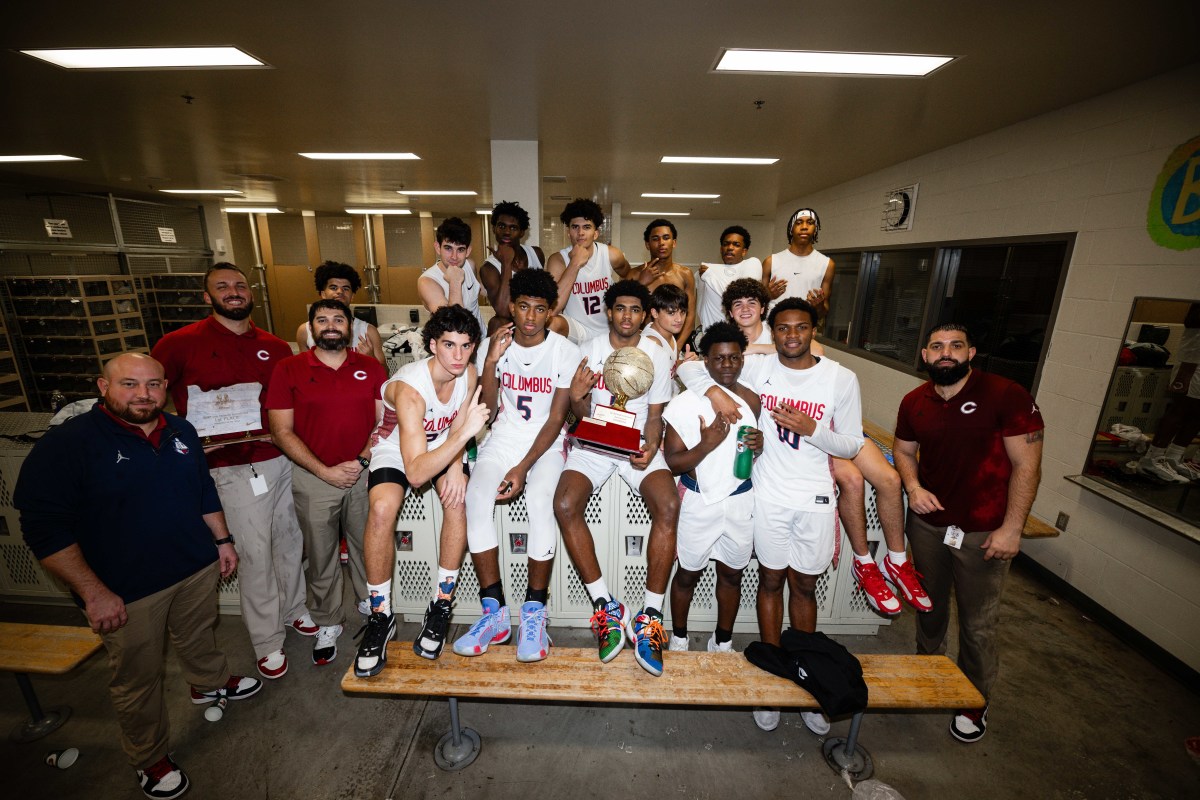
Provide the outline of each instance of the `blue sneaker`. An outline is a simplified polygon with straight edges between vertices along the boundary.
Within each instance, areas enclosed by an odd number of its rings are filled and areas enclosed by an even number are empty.
[[[517,649],[517,661],[522,662],[535,662],[547,658],[552,643],[547,630],[547,618],[544,604],[534,601],[528,601],[523,604],[520,610],[520,622]]]
[[[629,623],[629,631],[635,645],[635,658],[644,669],[655,676],[661,676],[663,669],[662,648],[668,642],[663,626],[663,618],[661,614],[649,614],[644,610]]]
[[[482,599],[483,613],[480,619],[462,636],[453,645],[454,652],[461,656],[474,656],[484,654],[490,645],[507,642],[511,635],[511,625],[507,606],[502,606],[493,598]]]

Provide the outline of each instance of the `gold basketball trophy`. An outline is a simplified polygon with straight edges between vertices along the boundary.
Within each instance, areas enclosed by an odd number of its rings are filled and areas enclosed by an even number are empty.
[[[607,389],[614,397],[612,405],[597,404],[591,416],[580,419],[568,434],[576,446],[590,451],[627,459],[641,453],[641,432],[636,426],[636,414],[625,410],[626,402],[642,397],[653,384],[654,366],[649,356],[637,347],[623,347],[609,355],[602,368],[602,389]]]

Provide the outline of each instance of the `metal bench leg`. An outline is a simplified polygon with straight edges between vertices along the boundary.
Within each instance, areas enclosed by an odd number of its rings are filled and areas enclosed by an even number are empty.
[[[858,712],[852,717],[848,738],[830,737],[825,740],[822,748],[827,764],[850,783],[854,780],[860,781],[870,778],[873,773],[873,762],[870,755],[857,741],[864,712]]]
[[[18,724],[11,733],[11,740],[22,742],[30,742],[46,736],[63,725],[70,716],[71,710],[67,705],[43,711],[28,675],[19,672],[14,674],[23,695],[31,716],[30,721]]]
[[[449,704],[451,723],[451,730],[439,740],[434,749],[434,759],[437,766],[448,771],[457,771],[469,766],[477,757],[481,749],[481,738],[473,729],[460,727],[457,698],[449,697]]]

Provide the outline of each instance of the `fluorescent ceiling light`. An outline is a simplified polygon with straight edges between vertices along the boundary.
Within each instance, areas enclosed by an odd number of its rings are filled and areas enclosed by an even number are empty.
[[[30,155],[0,155],[0,162],[9,163],[59,162],[64,161],[80,161],[80,158],[59,154],[32,154]]]
[[[265,214],[284,213],[276,207],[233,206],[227,206],[224,210],[228,213],[260,213]]]
[[[477,208],[475,211],[476,214],[482,216],[491,216],[493,212],[493,209],[483,208]]]
[[[351,214],[361,214],[368,215],[372,214],[381,215],[410,215],[413,213],[410,209],[390,207],[388,208],[344,208],[345,212]]]
[[[265,63],[235,47],[136,47],[132,48],[78,48],[35,50],[22,50],[23,53],[67,69],[157,69],[251,67],[266,67]]]
[[[768,73],[898,76],[918,77],[926,75],[954,59],[949,56],[840,52],[725,49],[715,68],[716,71]]]
[[[725,157],[685,156],[663,156],[660,163],[703,164],[744,165],[767,165],[777,163],[779,158],[759,158]]]
[[[690,216],[690,212],[659,212],[637,211],[632,211],[630,215],[639,216],[669,217]]]
[[[720,198],[721,194],[687,193],[642,193],[640,197],[647,198],[664,198],[668,199],[672,198],[689,199],[716,199]]]
[[[476,196],[477,192],[469,190],[398,190],[398,193],[407,196]]]
[[[335,152],[308,152],[297,154],[303,157],[316,160],[420,160],[419,156],[409,152],[345,152],[341,153]]]
[[[215,195],[234,196],[243,194],[241,190],[223,189],[163,189],[159,192],[173,194],[198,195]]]

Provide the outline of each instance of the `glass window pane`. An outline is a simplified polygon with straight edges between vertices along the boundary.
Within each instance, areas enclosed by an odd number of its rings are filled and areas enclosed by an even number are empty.
[[[831,289],[829,312],[823,326],[822,335],[828,339],[843,343],[847,343],[856,297],[861,251],[831,253],[836,268]]]
[[[935,253],[934,249],[914,249],[910,250],[884,251],[873,255],[878,258],[878,265],[868,283],[862,324],[860,328],[860,345],[863,349],[908,364],[913,364],[919,348],[920,329]]]

